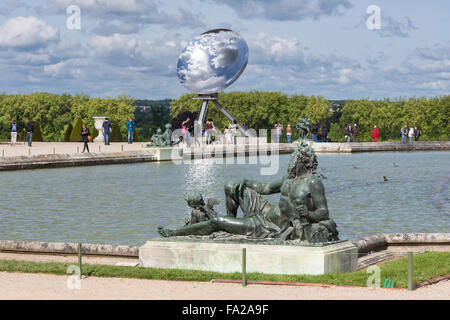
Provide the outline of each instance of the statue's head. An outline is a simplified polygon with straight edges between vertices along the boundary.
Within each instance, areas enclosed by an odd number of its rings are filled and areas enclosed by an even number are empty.
[[[205,204],[201,193],[197,191],[190,191],[186,193],[184,197],[190,207],[196,208],[197,207],[202,206]]]
[[[157,134],[161,134],[162,132],[162,131],[159,127],[156,132]]]
[[[171,129],[171,127],[172,127],[170,123],[166,123],[168,124],[165,124],[165,128],[167,129]]]
[[[314,174],[318,166],[317,157],[313,149],[310,144],[302,140],[300,140],[295,151],[291,155],[291,159],[288,168],[288,177],[292,178],[296,177],[299,171],[306,172]]]

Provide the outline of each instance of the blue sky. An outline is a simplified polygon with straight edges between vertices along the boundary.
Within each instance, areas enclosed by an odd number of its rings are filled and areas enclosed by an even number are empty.
[[[102,97],[129,94],[136,98],[160,99],[177,97],[187,91],[179,82],[176,73],[177,59],[187,42],[204,31],[219,27],[229,28],[241,34],[247,41],[249,48],[249,63],[242,76],[225,91],[275,90],[290,94],[322,95],[330,99],[434,96],[450,94],[450,0],[423,1],[307,0],[200,0],[178,1],[130,0],[1,0],[0,8],[0,93],[26,93],[40,91],[55,93],[83,93]],[[65,11],[70,4],[81,8],[81,30],[70,30],[65,26],[68,15]],[[365,24],[369,16],[365,11],[370,4],[380,7],[381,29],[369,30]]]

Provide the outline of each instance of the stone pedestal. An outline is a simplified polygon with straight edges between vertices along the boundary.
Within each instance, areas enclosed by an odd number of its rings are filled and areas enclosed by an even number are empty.
[[[242,248],[246,248],[247,256],[247,272],[257,272],[271,274],[303,274],[316,275],[330,273],[339,273],[355,271],[357,266],[358,252],[357,247],[349,241],[323,246],[304,246],[276,245],[245,243],[223,243],[176,241],[163,240],[148,240],[139,250],[140,265],[146,267],[184,269],[224,272],[242,272]]]
[[[179,147],[145,147],[144,149],[150,152],[156,157],[157,161],[179,161],[183,159],[183,149]]]
[[[99,134],[98,135],[94,140],[94,142],[104,142],[103,127],[103,123],[106,119],[106,117],[104,116],[93,117],[94,121],[95,119],[94,125],[96,129],[97,129]]]

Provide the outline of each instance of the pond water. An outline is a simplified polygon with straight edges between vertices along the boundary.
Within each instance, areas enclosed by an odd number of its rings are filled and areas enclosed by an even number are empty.
[[[239,158],[244,164],[236,164],[236,158],[233,164],[217,164],[212,160],[204,160],[191,164],[153,163],[0,172],[0,239],[122,244],[127,245],[141,245],[147,240],[158,236],[156,226],[179,227],[190,213],[182,197],[187,190],[196,188],[207,198],[212,196],[222,201],[216,208],[218,212],[225,214],[223,186],[225,181],[245,177],[269,182],[285,174],[289,159],[289,155],[279,156],[279,169],[277,175],[261,175],[261,164],[254,158]],[[449,191],[450,167],[450,152],[427,152],[395,153],[386,153],[340,154],[318,154],[320,172],[325,176],[324,183],[331,217],[336,221],[341,239],[352,239],[371,234],[385,232],[450,232]],[[279,196],[273,195],[266,197],[275,203]],[[389,178],[385,183],[383,176]],[[271,158],[275,164],[277,158]]]

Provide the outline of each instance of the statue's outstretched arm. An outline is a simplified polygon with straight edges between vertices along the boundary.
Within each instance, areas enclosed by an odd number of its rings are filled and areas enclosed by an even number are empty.
[[[277,181],[270,183],[259,182],[254,180],[251,180],[243,179],[243,185],[247,186],[247,187],[252,189],[261,194],[269,195],[270,194],[279,193],[283,182],[283,180],[281,179]]]

